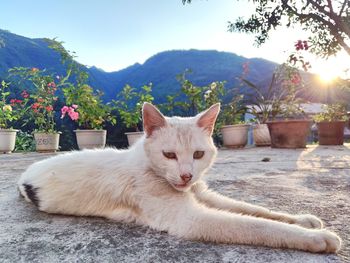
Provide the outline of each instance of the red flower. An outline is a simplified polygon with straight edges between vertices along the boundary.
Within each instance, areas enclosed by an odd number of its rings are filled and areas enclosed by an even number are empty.
[[[301,40],[298,40],[296,44],[294,45],[297,51],[304,49],[303,48],[303,44]]]
[[[48,106],[46,106],[46,110],[49,112],[53,111],[53,107],[50,105]]]
[[[16,99],[11,99],[10,102],[11,106],[14,106],[16,102]]]
[[[34,103],[31,107],[32,109],[36,109],[40,107],[40,104],[38,103]],[[38,112],[36,111],[34,110],[34,112]]]
[[[37,98],[37,100],[39,103],[44,102],[44,99],[42,98]]]
[[[308,42],[306,40],[302,41],[303,40],[298,40],[296,44],[294,45],[297,51],[302,50],[303,50],[307,51],[309,48]]]
[[[291,81],[294,85],[298,85],[301,81],[301,79],[299,75],[297,74],[296,74],[292,76]]]

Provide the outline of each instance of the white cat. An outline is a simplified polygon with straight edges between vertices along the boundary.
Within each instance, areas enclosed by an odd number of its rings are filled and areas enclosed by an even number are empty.
[[[265,208],[233,200],[209,190],[202,178],[205,171],[212,165],[217,152],[211,137],[220,106],[217,104],[192,118],[165,117],[151,104],[145,103],[143,107],[143,121],[145,136],[128,150],[105,149],[101,150],[86,150],[62,154],[33,164],[23,173],[18,183],[20,191],[27,201],[32,201],[41,211],[71,215],[90,216],[99,216],[122,222],[135,222],[185,239],[211,241],[225,243],[260,245],[279,248],[291,248],[314,252],[335,252],[340,249],[341,241],[337,235],[327,230],[322,229],[322,221],[311,215],[295,215],[273,212]]]

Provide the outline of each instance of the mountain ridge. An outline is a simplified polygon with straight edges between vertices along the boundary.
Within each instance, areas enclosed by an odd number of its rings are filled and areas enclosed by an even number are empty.
[[[186,75],[194,84],[199,86],[208,85],[214,81],[226,81],[226,88],[228,91],[240,87],[242,93],[247,91],[240,86],[238,77],[242,76],[244,63],[248,63],[249,67],[249,74],[247,77],[252,83],[267,87],[273,72],[278,64],[263,58],[246,58],[237,54],[223,51],[190,49],[188,50],[170,50],[157,53],[150,57],[143,63],[136,63],[120,70],[111,72],[107,72],[95,66],[82,66],[84,70],[88,72],[90,77],[88,82],[91,86],[104,92],[104,100],[109,101],[115,98],[116,94],[127,84],[139,89],[144,85],[153,84],[153,94],[156,103],[162,103],[165,99],[166,95],[175,93],[180,90],[180,83],[176,80],[176,76],[183,73],[188,69],[192,70],[193,74]],[[59,54],[50,48],[44,38],[29,38],[15,34],[5,30],[0,30],[0,38],[2,44],[0,48],[0,78],[6,78],[8,69],[19,66],[40,68],[56,74],[63,75],[65,71],[64,67],[60,62]]]

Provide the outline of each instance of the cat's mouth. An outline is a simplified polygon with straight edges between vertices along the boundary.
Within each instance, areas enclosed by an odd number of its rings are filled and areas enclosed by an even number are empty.
[[[187,188],[190,184],[191,183],[183,183],[179,184],[172,184],[174,188],[179,189],[183,189]]]

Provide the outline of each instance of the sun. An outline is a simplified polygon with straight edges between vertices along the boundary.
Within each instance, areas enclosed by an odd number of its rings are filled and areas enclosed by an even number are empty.
[[[321,81],[325,83],[329,83],[336,79],[338,76],[338,74],[334,72],[333,72],[330,70],[329,70],[318,74]]]
[[[323,83],[328,84],[329,84],[338,78],[348,78],[347,68],[348,69],[350,69],[349,58],[348,60],[348,55],[342,53],[335,57],[332,57],[326,60],[318,58],[311,62],[313,72],[318,75],[318,77]]]

